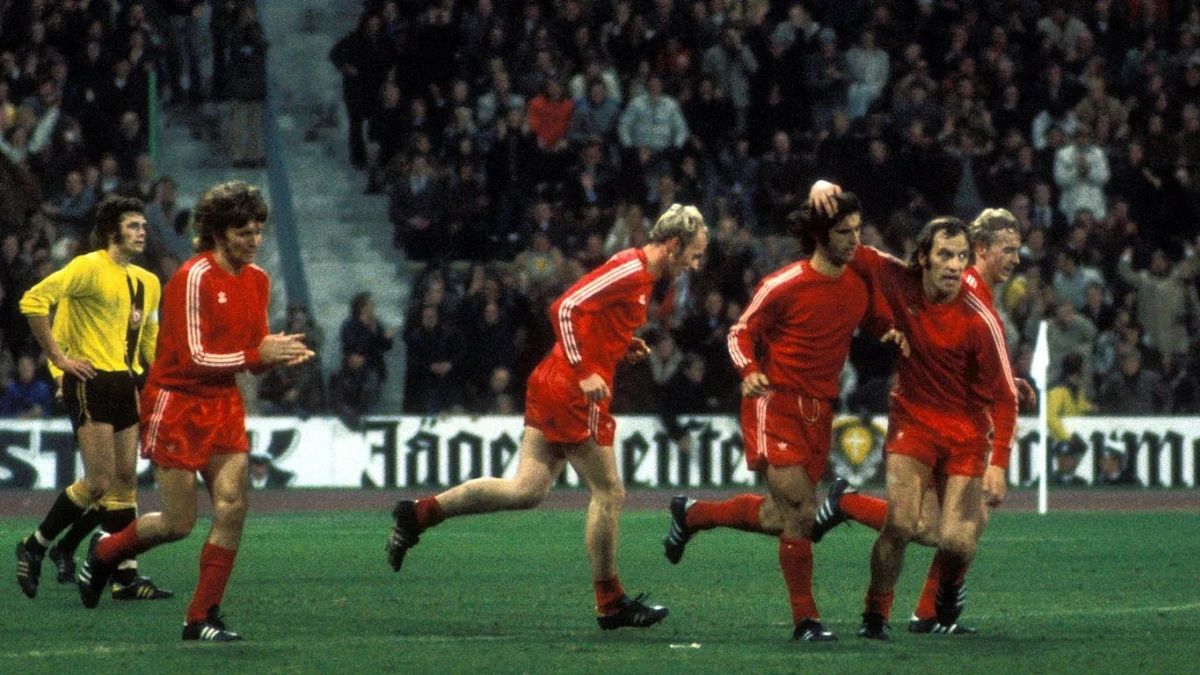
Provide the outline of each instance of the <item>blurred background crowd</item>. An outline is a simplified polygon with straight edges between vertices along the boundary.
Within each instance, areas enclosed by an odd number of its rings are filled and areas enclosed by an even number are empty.
[[[346,317],[318,317],[337,331],[343,359],[322,372],[264,380],[260,394],[269,411],[284,412],[394,413],[373,407],[386,373],[382,354],[400,343],[406,352],[405,413],[520,413],[525,377],[553,342],[546,306],[570,283],[620,249],[641,245],[657,215],[673,202],[697,204],[714,234],[703,272],[657,289],[644,335],[654,348],[649,360],[618,372],[613,411],[663,414],[736,412],[737,384],[724,341],[759,279],[798,255],[780,225],[818,177],[836,181],[864,201],[864,241],[906,257],[919,226],[937,214],[973,218],[983,207],[1006,207],[1020,220],[1024,245],[1020,270],[996,295],[1017,373],[1027,375],[1038,321],[1048,320],[1052,370],[1040,389],[1067,383],[1103,414],[1194,414],[1199,410],[1200,308],[1196,282],[1200,203],[1200,6],[1190,1],[1154,1],[764,0],[370,0],[356,27],[334,45],[327,65],[341,73],[349,162],[362,172],[367,192],[387,196],[394,246],[409,260],[424,262],[404,326],[382,326],[369,292],[354,297]],[[186,251],[185,223],[174,213],[169,179],[156,176],[146,148],[147,72],[156,71],[158,94],[173,106],[230,94],[222,83],[242,2],[0,0],[0,218],[5,372],[12,380],[31,344],[15,305],[24,288],[68,259],[83,240],[90,205],[109,190],[131,190],[149,201],[164,250],[151,265],[165,275]],[[883,412],[891,369],[891,354],[857,336],[843,376],[843,408],[855,412]],[[207,40],[213,64],[199,69],[188,44]],[[187,30],[196,11],[212,12],[206,36]],[[286,321],[313,324],[304,307],[291,307]]]

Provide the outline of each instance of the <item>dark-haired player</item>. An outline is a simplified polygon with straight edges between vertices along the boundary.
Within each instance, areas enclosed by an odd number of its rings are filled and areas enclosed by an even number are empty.
[[[63,400],[71,418],[84,467],[84,478],[63,490],[38,528],[16,546],[17,578],[22,591],[31,599],[36,595],[43,557],[57,536],[76,520],[96,518],[106,532],[118,532],[136,518],[136,456],[138,428],[137,382],[145,364],[153,361],[158,330],[157,315],[161,291],[158,277],[130,261],[145,248],[146,224],[141,200],[110,195],[98,208],[92,241],[95,250],[77,257],[27,291],[19,304],[54,371],[62,373]],[[149,579],[137,575],[136,561],[129,557],[114,574],[112,594],[115,599],[153,599],[171,597],[171,592],[156,587]],[[56,563],[65,554],[51,550]],[[56,310],[53,328],[49,316],[52,308]]]
[[[850,192],[837,195],[837,216],[823,215],[809,201],[789,216],[789,229],[811,253],[810,257],[777,270],[763,279],[728,337],[728,351],[742,378],[742,432],[748,467],[765,473],[769,496],[746,494],[721,502],[697,502],[678,495],[671,502],[671,527],[664,541],[665,554],[672,563],[678,563],[691,536],[697,531],[722,526],[779,536],[779,562],[790,598],[795,640],[828,641],[837,638],[823,627],[812,593],[812,555],[810,535],[816,509],[814,488],[825,471],[839,381],[854,331],[865,318],[884,339],[906,349],[903,335],[890,328],[890,316],[860,275],[846,268],[859,246],[861,223],[858,200]]]
[[[185,640],[232,641],[242,637],[226,628],[218,611],[242,535],[248,480],[248,443],[243,402],[234,375],[241,370],[261,372],[273,366],[298,364],[313,356],[298,334],[267,334],[268,276],[254,264],[269,211],[260,191],[241,181],[219,184],[206,192],[194,209],[198,254],[182,265],[165,287],[158,352],[141,398],[142,450],[153,461],[164,511],[147,514],[111,537],[93,537],[79,580],[80,597],[86,607],[96,607],[102,589],[118,560],[188,536],[196,521],[196,471],[202,473],[212,501],[213,519],[211,531],[201,552],[199,581],[187,610],[182,636]]]

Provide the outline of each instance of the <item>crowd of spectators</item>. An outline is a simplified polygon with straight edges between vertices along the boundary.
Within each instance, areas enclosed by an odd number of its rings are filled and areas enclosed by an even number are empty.
[[[366,0],[360,21],[329,53],[342,78],[351,163],[364,172],[368,191],[387,194],[395,244],[410,259],[428,262],[401,332],[353,312],[342,327],[343,357],[330,388],[332,408],[348,415],[371,410],[383,371],[361,371],[374,357],[346,346],[347,334],[364,338],[374,355],[400,336],[408,353],[405,412],[519,412],[525,377],[554,339],[544,310],[559,291],[617,250],[642,244],[655,216],[673,202],[695,203],[713,228],[704,271],[658,290],[650,307],[651,359],[618,375],[614,411],[662,413],[735,412],[737,388],[723,341],[760,278],[798,255],[778,226],[818,177],[835,180],[864,200],[864,241],[906,256],[917,228],[934,214],[973,217],[983,206],[1007,206],[1022,223],[1022,267],[997,295],[1017,371],[1027,375],[1037,323],[1048,319],[1053,368],[1043,390],[1057,383],[1063,356],[1079,354],[1083,389],[1106,414],[1195,414],[1200,407],[1196,246],[1200,211],[1200,10],[1196,3],[1138,0],[961,2],[957,0],[769,2],[765,0],[438,0],[430,3]],[[187,249],[173,182],[158,176],[147,153],[148,72],[157,71],[163,100],[188,105],[227,94],[231,52],[260,63],[266,46],[257,28],[231,33],[254,18],[239,0],[0,0],[0,279],[5,347],[0,362],[9,378],[32,344],[15,304],[24,288],[70,258],[85,240],[88,210],[104,193],[125,189],[152,202],[157,271],[165,274]],[[856,339],[843,379],[844,409],[879,412],[885,405],[891,362],[868,340]],[[264,389],[282,412],[314,411],[307,384],[272,382]],[[255,165],[259,151],[252,138],[240,161]]]
[[[423,394],[406,400],[409,413],[517,410],[525,375],[553,340],[544,308],[566,285],[619,249],[642,244],[655,216],[673,202],[696,203],[714,230],[705,270],[656,298],[646,332],[655,349],[648,363],[618,375],[613,410],[663,413],[736,411],[736,388],[723,340],[759,278],[797,255],[778,225],[818,177],[834,180],[864,200],[864,241],[906,257],[917,229],[934,214],[972,218],[985,206],[1007,207],[1021,223],[1024,244],[1019,272],[997,295],[1016,368],[1027,376],[1038,321],[1049,319],[1052,369],[1043,390],[1057,383],[1060,360],[1071,352],[1082,358],[1083,386],[1103,414],[1155,414],[1200,412],[1196,243],[1200,214],[1200,9],[1196,3],[1137,0],[964,2],[955,0],[769,2],[765,0],[459,1],[415,2],[366,1],[362,19],[329,55],[343,76],[351,162],[369,175],[368,192],[387,192],[395,245],[411,259],[428,261],[406,327],[410,378]],[[843,382],[845,410],[884,409],[891,362],[874,345],[856,340]],[[427,385],[434,362],[460,373]]]
[[[4,389],[0,415],[45,416],[47,407],[41,397],[50,382],[45,367],[33,368],[33,383],[27,377],[27,365],[45,363],[17,304],[26,289],[89,247],[93,208],[110,192],[137,197],[147,203],[148,237],[146,258],[140,262],[165,280],[191,252],[187,212],[179,205],[176,181],[157,172],[149,147],[150,103],[155,102],[188,110],[204,103],[253,94],[228,86],[235,76],[245,89],[246,69],[237,64],[257,54],[242,47],[256,35],[243,12],[252,0],[0,0],[0,389]]]

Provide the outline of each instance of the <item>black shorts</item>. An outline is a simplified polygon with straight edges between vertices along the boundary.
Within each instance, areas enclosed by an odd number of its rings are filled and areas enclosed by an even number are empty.
[[[127,372],[98,371],[94,378],[84,381],[70,374],[63,374],[63,399],[75,431],[86,422],[111,424],[115,431],[121,431],[138,424],[138,384],[134,375]]]

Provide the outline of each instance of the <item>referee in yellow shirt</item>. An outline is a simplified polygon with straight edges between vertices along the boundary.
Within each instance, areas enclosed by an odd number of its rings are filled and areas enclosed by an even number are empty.
[[[26,596],[35,598],[44,555],[56,537],[90,508],[98,509],[101,527],[108,532],[120,531],[136,518],[136,468],[138,433],[138,378],[153,359],[158,331],[157,314],[161,292],[158,278],[130,261],[145,249],[146,221],[141,200],[110,195],[97,209],[92,252],[81,255],[25,292],[19,306],[52,367],[62,373],[63,400],[70,415],[84,466],[84,479],[63,490],[38,528],[16,545],[17,580]],[[124,561],[113,578],[114,599],[157,599],[173,595],[137,574],[136,561]],[[51,308],[57,308],[53,330],[50,321]]]

